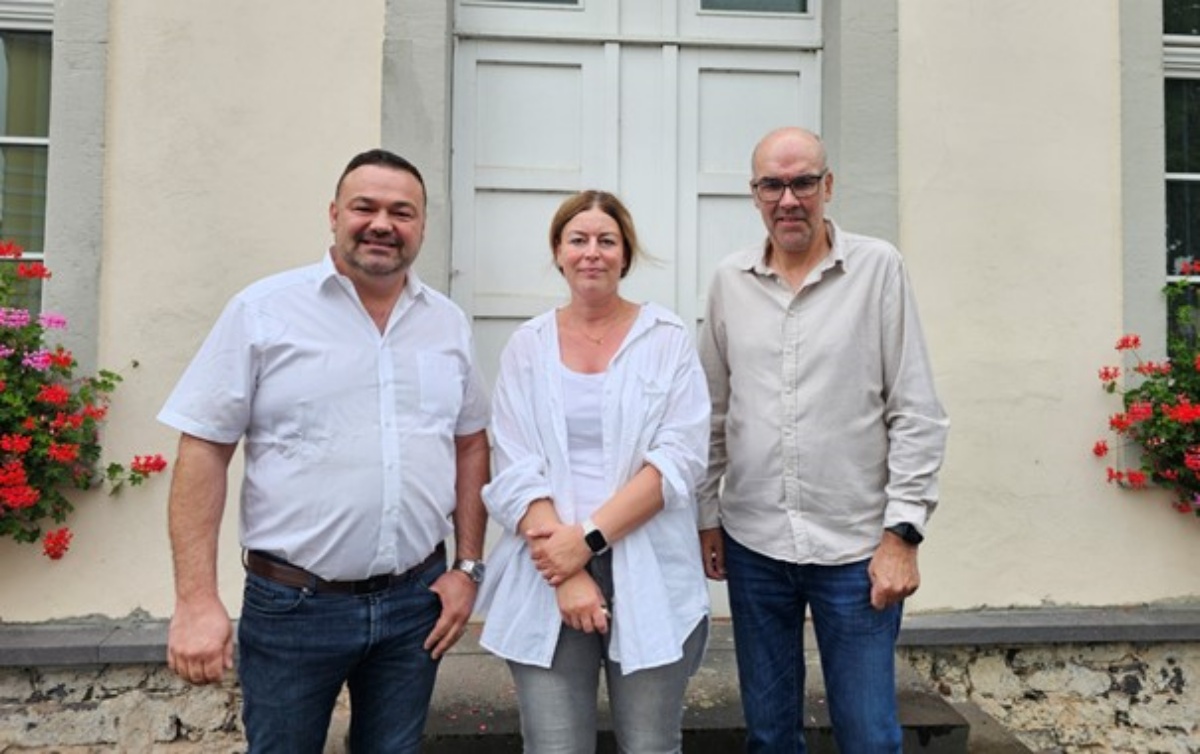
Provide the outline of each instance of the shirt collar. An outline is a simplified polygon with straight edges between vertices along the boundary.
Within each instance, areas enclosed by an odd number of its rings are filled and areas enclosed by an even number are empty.
[[[353,283],[338,271],[333,261],[333,252],[332,247],[322,257],[317,266],[317,272],[315,283],[318,289],[322,289],[332,281],[347,288],[347,290],[353,291]],[[396,307],[403,301],[410,298],[414,300],[426,300],[426,286],[411,266],[407,272],[405,288],[402,292]]]
[[[831,243],[830,251],[826,258],[818,265],[817,270],[823,272],[838,266],[845,270],[846,263],[845,246],[839,226],[831,218],[825,218],[827,232]],[[773,276],[777,274],[767,265],[766,258],[770,242],[769,237],[764,240],[761,246],[746,250],[737,258],[737,265],[739,269],[761,276]]]

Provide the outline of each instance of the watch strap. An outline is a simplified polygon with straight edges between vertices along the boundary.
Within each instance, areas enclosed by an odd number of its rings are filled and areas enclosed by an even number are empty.
[[[911,523],[905,522],[888,527],[886,530],[898,536],[910,545],[918,545],[923,542],[924,537],[918,529]]]
[[[601,555],[610,549],[609,543],[603,533],[589,517],[584,520],[582,524],[584,540],[594,556]]]
[[[485,572],[485,565],[481,560],[469,559],[456,559],[451,569],[461,571],[467,575],[471,580],[477,584],[482,583]]]

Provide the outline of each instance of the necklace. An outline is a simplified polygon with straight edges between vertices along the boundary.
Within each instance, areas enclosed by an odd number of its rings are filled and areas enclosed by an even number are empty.
[[[572,321],[572,330],[576,332],[588,341],[597,346],[604,345],[606,339],[622,322],[625,318],[625,314],[622,309],[616,316],[610,324],[597,336],[592,335],[586,331],[578,320]]]

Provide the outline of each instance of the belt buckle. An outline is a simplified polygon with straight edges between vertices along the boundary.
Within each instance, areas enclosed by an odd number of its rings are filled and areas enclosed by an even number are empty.
[[[382,591],[390,587],[392,579],[392,574],[380,574],[361,581],[354,582],[353,587],[353,594],[358,595],[371,594],[377,592]]]

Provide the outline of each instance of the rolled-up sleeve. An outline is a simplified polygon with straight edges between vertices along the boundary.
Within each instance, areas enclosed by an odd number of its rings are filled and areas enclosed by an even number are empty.
[[[657,469],[662,476],[662,489],[665,509],[690,507],[695,504],[698,490],[707,470],[711,406],[705,377],[695,350],[684,332],[677,332],[671,345],[675,360],[666,410],[646,455],[646,461]]]
[[[482,495],[491,517],[506,530],[514,533],[532,501],[553,496],[546,461],[546,454],[536,429],[536,411],[532,403],[535,392],[533,362],[538,351],[532,332],[519,331],[504,350],[494,392],[491,430],[495,459],[495,473],[491,482],[484,487]]]

